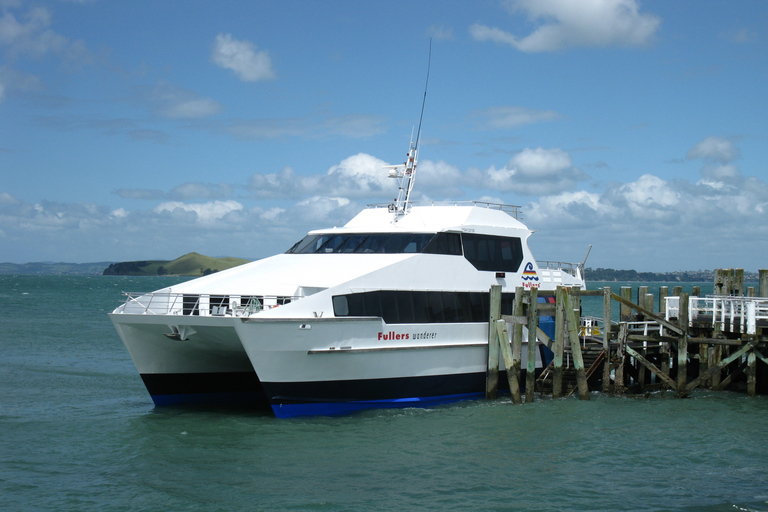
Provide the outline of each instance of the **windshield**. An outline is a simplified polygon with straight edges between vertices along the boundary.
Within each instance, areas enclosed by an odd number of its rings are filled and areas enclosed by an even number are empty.
[[[287,253],[296,254],[325,253],[414,253],[421,252],[432,238],[437,235],[431,233],[348,233],[344,234],[331,234],[309,235],[293,246]]]

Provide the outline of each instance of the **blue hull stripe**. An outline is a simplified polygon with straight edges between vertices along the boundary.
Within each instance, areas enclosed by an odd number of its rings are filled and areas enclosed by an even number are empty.
[[[332,416],[348,414],[363,410],[372,409],[420,407],[427,407],[441,404],[445,404],[463,400],[481,398],[485,393],[469,393],[465,394],[428,397],[418,397],[387,400],[311,403],[286,403],[274,404],[272,408],[277,418],[284,418],[318,415]]]

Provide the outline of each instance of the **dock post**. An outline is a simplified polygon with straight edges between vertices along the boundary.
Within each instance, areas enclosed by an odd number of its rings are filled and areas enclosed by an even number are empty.
[[[535,384],[536,377],[535,374],[535,359],[536,351],[538,320],[537,308],[538,300],[538,289],[534,287],[530,289],[530,301],[528,309],[528,336],[527,357],[525,402],[528,403],[534,402]]]
[[[749,353],[747,357],[748,364],[747,369],[747,386],[748,394],[751,398],[756,396],[756,356],[755,352],[756,348],[753,348]]]
[[[744,269],[734,269],[733,280],[731,286],[731,295],[738,296],[744,296]]]
[[[605,355],[603,365],[602,392],[607,394],[610,390],[610,381],[611,363],[610,350],[611,328],[611,299],[611,287],[603,287],[603,348]]]
[[[617,356],[618,364],[615,371],[614,392],[619,395],[623,394],[626,390],[624,378],[624,371],[626,360],[626,353],[625,349],[627,341],[628,331],[628,327],[626,322],[621,322],[620,325],[618,337],[618,341]]]
[[[683,332],[678,342],[677,369],[678,397],[684,397],[688,394],[686,390],[687,380],[688,335],[689,325],[689,295],[686,293],[681,293],[680,297],[680,301],[678,322]]]
[[[490,312],[488,336],[488,363],[486,375],[486,399],[496,399],[498,395],[499,350],[500,350],[496,328],[496,321],[501,318],[501,285],[492,285],[490,291]]]
[[[582,401],[590,399],[588,386],[579,337],[579,318],[572,305],[571,298],[571,288],[564,294],[565,304],[566,321],[568,326],[568,334],[576,375],[579,397]]]
[[[637,297],[636,304],[641,305],[639,306],[645,307],[644,304],[645,296],[648,292],[648,286],[644,285],[640,285],[642,286],[638,286],[637,293]]]
[[[715,269],[714,274],[714,285],[713,290],[714,294],[719,295],[723,295],[727,294],[726,273],[724,269]]]
[[[699,375],[706,373],[710,366],[709,363],[709,344],[703,343],[699,343]],[[706,379],[702,381],[702,386],[706,387],[710,385],[711,379]]]
[[[553,364],[553,382],[552,387],[553,399],[562,397],[563,356],[564,350],[565,322],[564,297],[563,286],[558,286],[556,290],[556,309],[555,338],[553,348],[554,355]]]
[[[668,286],[659,286],[659,313],[663,315],[666,311],[666,298],[669,294]]]
[[[626,322],[631,320],[632,311],[630,307],[622,303],[620,307],[620,321]],[[627,301],[632,302],[632,287],[621,287],[620,296]]]
[[[521,404],[522,402],[520,387],[521,361],[522,341],[522,324],[518,321],[513,325],[512,338],[511,365],[509,360],[504,362],[507,364],[508,379],[512,400],[514,404]],[[513,311],[513,315],[518,318],[523,317],[524,303],[524,287],[517,287],[516,290]]]
[[[678,297],[681,295],[682,291],[682,286],[674,286],[673,289],[672,296],[676,296]]]
[[[759,280],[758,293],[759,297],[768,297],[768,269],[759,269],[758,272],[759,276]]]

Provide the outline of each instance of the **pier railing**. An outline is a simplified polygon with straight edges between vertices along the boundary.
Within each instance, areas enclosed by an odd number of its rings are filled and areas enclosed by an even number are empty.
[[[753,334],[757,333],[757,326],[761,324],[768,325],[768,298],[747,297],[739,296],[709,296],[705,297],[689,297],[688,316],[691,325],[707,324],[719,331],[729,331]],[[666,304],[665,308],[667,320],[680,317],[680,297],[674,296],[665,298]]]

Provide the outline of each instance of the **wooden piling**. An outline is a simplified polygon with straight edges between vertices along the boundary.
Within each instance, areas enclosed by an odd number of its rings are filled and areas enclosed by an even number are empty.
[[[768,269],[758,269],[759,280],[758,293],[759,297],[768,297]]]
[[[688,347],[689,309],[688,311],[689,301],[689,297],[687,293],[681,293],[679,300],[679,309],[678,324],[683,331],[678,342],[677,373],[677,395],[681,397],[684,396],[683,391],[685,389],[687,381],[687,367]]]
[[[574,368],[576,372],[576,377],[580,400],[590,400],[589,392],[579,337],[579,318],[571,303],[570,288],[563,295],[566,318],[568,337],[573,358]]]
[[[639,286],[638,285],[637,294],[637,299],[636,303],[639,305],[643,305],[644,304],[645,296],[648,292],[648,286],[643,285]]]
[[[618,344],[616,356],[617,364],[615,371],[614,392],[619,395],[624,393],[626,389],[624,372],[626,361],[626,351],[628,331],[628,327],[626,322],[621,322],[620,325],[618,337]]]
[[[751,397],[755,397],[756,393],[756,355],[754,349],[748,354],[747,385],[748,395]]]
[[[556,303],[555,336],[553,351],[554,355],[553,360],[553,379],[552,390],[553,398],[561,398],[563,393],[562,387],[563,363],[565,327],[564,292],[563,287],[558,286],[556,292]]]
[[[538,289],[534,287],[530,289],[530,302],[528,306],[528,336],[527,357],[525,402],[530,403],[534,401],[535,387],[535,382],[536,378],[535,373],[536,349],[538,322]]]
[[[517,320],[513,326],[512,337],[512,355],[511,366],[507,366],[508,376],[513,403],[518,404],[522,403],[520,384],[522,341],[522,317],[524,309],[524,289],[518,286],[516,289],[513,313]]]
[[[501,317],[501,285],[492,285],[490,291],[490,313],[488,335],[488,362],[486,374],[486,399],[496,399],[498,395],[498,381],[499,355],[500,347],[498,342],[499,338],[495,327],[497,322]]]
[[[611,330],[611,319],[612,315],[611,310],[611,287],[603,287],[603,349],[605,356],[603,360],[602,392],[606,393],[610,391],[610,384],[611,362],[610,354]]]
[[[622,303],[620,307],[620,321],[627,322],[625,321],[630,321],[632,312],[631,308],[624,303]],[[621,292],[620,294],[622,298],[631,303],[632,297],[632,287],[621,287]]]
[[[659,286],[659,313],[664,313],[666,306],[666,299],[669,295],[668,286]]]

